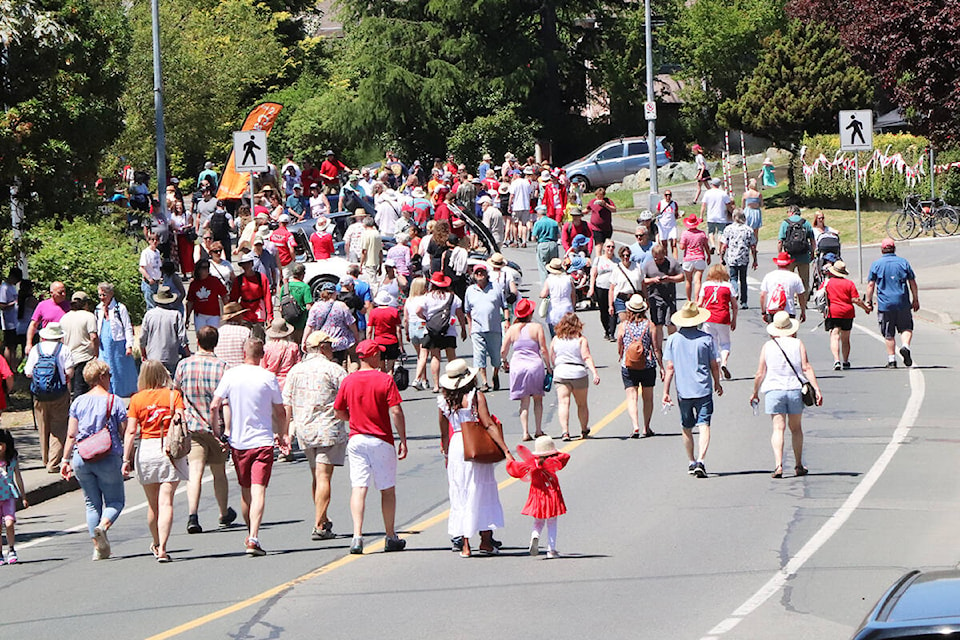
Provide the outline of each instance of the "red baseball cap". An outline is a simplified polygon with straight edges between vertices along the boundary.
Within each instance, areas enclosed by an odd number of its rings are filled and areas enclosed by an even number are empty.
[[[385,348],[374,341],[367,339],[357,344],[356,351],[359,358],[368,358],[374,355],[385,351]]]

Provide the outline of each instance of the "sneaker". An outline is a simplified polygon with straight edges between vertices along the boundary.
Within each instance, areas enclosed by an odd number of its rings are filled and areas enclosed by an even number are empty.
[[[363,541],[362,537],[353,537],[351,546],[350,551],[351,554],[358,555],[363,554]]]
[[[111,549],[109,541],[106,534],[106,531],[99,526],[94,528],[94,538],[96,549],[100,555],[100,559],[106,559],[110,557],[111,553]]]
[[[9,549],[6,558],[6,564],[12,565],[18,563],[18,559],[17,552],[13,549]]]
[[[696,464],[694,473],[696,477],[701,478],[707,478],[707,472],[704,465],[703,461],[697,461]]]
[[[840,361],[835,361],[833,366],[833,370],[838,371],[842,370],[842,365]]]
[[[851,363],[848,361],[842,363],[842,369],[845,370],[849,370],[851,367]]]
[[[188,516],[188,524],[186,529],[188,534],[195,534],[202,533],[202,528],[199,522],[197,514],[193,514]]]
[[[905,366],[909,367],[913,364],[911,352],[909,348],[905,346],[900,348],[899,352],[903,359]]]
[[[98,549],[94,548],[92,558],[93,561],[98,561],[104,559],[101,555],[100,551]]]
[[[531,537],[529,548],[529,555],[533,556],[537,556],[539,552],[539,535],[535,533]]]
[[[463,550],[464,540],[463,536],[458,536],[451,539],[451,551],[455,552],[459,552]]]
[[[385,552],[395,552],[404,550],[406,546],[406,540],[398,537],[387,537],[385,541]]]
[[[219,520],[220,527],[227,527],[231,525],[237,518],[237,514],[232,507],[228,507],[226,514],[222,516]]]
[[[688,468],[688,474],[693,476],[696,472],[697,468],[697,463],[695,462],[690,462]]]
[[[740,309],[743,310],[745,310],[749,308],[747,303],[741,303],[740,305]]]
[[[332,521],[328,521],[323,524],[321,528],[314,528],[311,534],[311,538],[313,541],[335,539],[336,535],[332,530]]]
[[[266,551],[261,547],[258,538],[248,537],[245,542],[245,553],[252,557],[266,556]]]
[[[561,557],[558,551],[556,550],[548,550],[546,556],[547,559],[556,559]]]
[[[898,364],[894,361],[888,361],[885,366],[885,368],[890,369],[896,369]]]

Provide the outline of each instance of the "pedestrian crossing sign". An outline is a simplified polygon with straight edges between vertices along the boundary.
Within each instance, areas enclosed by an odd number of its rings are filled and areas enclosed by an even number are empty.
[[[839,114],[839,120],[840,150],[845,151],[871,151],[873,147],[873,110],[841,110]]]

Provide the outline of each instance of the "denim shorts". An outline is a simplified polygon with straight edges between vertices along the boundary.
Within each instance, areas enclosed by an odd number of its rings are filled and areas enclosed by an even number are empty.
[[[678,404],[680,413],[682,429],[690,429],[699,424],[710,425],[714,406],[712,394],[703,397],[690,399],[678,398]]]
[[[765,413],[771,415],[783,414],[790,415],[802,414],[804,407],[801,389],[793,389],[789,390],[770,390],[765,393]]]

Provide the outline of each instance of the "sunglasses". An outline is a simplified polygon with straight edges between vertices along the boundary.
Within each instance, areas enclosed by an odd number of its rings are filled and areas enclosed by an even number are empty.
[[[213,254],[220,254],[223,252],[220,250],[211,250],[210,253]]]
[[[672,196],[672,193],[668,192],[667,192],[663,195],[668,196]]]
[[[647,237],[647,234],[636,234],[636,236],[634,237],[640,238]]]

